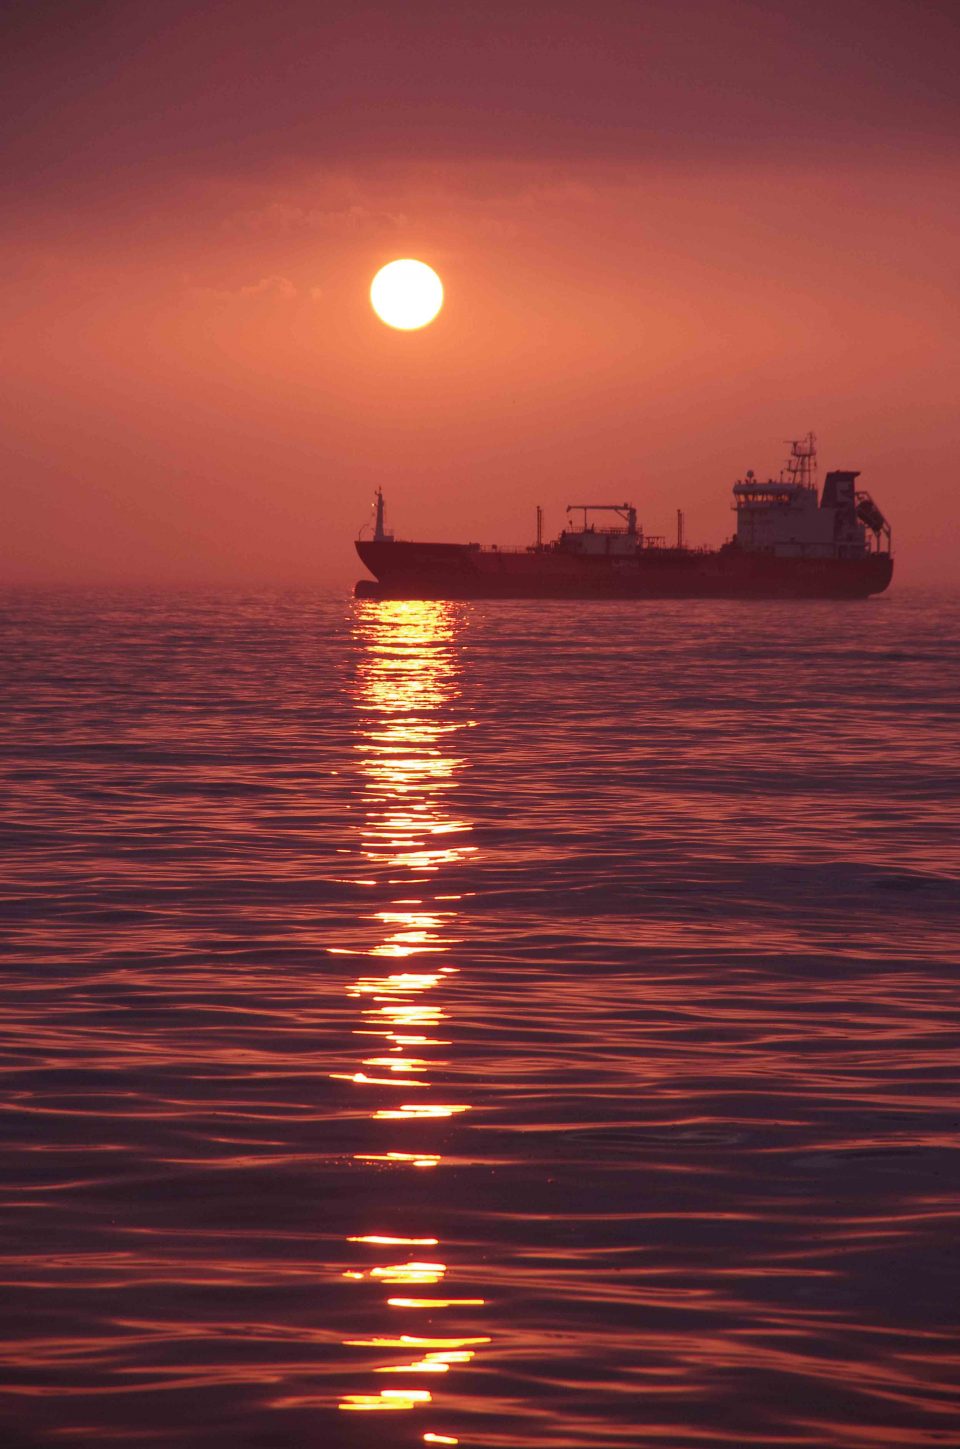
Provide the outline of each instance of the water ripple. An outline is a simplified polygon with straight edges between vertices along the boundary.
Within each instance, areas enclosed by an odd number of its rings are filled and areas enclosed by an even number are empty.
[[[960,611],[955,600],[899,592],[867,606],[687,603],[567,605],[374,604],[311,596],[7,595],[3,601],[3,930],[0,1424],[14,1449],[115,1442],[192,1449],[451,1444],[487,1449],[705,1449],[705,1445],[909,1449],[960,1442],[956,1249],[960,1161],[956,973],[960,772],[956,733]]]

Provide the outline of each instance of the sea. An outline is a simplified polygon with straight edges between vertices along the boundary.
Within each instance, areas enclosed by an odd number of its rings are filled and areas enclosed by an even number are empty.
[[[871,602],[367,602],[340,592],[11,592],[2,597],[3,951],[0,1023],[0,1441],[6,1449],[396,1449],[457,1444],[475,1449],[893,1449],[960,1445],[960,883],[960,599],[899,587]]]

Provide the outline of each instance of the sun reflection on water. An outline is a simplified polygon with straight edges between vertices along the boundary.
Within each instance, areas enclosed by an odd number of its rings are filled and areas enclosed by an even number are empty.
[[[366,967],[346,989],[360,1012],[355,1034],[365,1040],[362,1057],[337,1075],[361,1091],[364,1113],[382,1136],[382,1150],[355,1153],[355,1161],[400,1170],[440,1167],[442,1154],[422,1146],[423,1133],[470,1110],[470,1103],[449,1100],[436,1075],[449,1067],[450,988],[458,972],[449,955],[456,946],[460,893],[450,890],[449,871],[474,853],[470,823],[455,810],[452,799],[464,761],[456,752],[457,736],[470,722],[450,719],[450,707],[458,695],[456,637],[462,622],[456,606],[443,602],[401,602],[357,605],[354,632],[361,653],[354,696],[360,718],[357,752],[363,783],[359,849],[362,860],[355,884],[393,892],[368,916],[369,942],[335,951],[363,956]],[[345,1269],[343,1279],[385,1289],[381,1305],[392,1321],[402,1314],[483,1305],[482,1299],[437,1291],[448,1283],[449,1265],[438,1258],[442,1245],[425,1220],[422,1236],[389,1232],[388,1204],[380,1224],[367,1224],[347,1241],[374,1257]],[[469,1364],[488,1337],[387,1331],[345,1339],[343,1345],[371,1351],[370,1373],[410,1378],[399,1387],[343,1394],[339,1408],[355,1412],[409,1411],[433,1406],[434,1394],[417,1385],[424,1375],[439,1376]],[[457,1437],[427,1430],[423,1443],[458,1444]],[[429,1296],[392,1296],[402,1287],[433,1290]]]

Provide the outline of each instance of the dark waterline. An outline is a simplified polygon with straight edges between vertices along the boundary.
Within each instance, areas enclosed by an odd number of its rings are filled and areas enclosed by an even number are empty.
[[[960,1441],[957,1240],[960,1120],[957,992],[960,604],[899,590],[872,604],[369,604],[322,596],[6,596],[3,609],[4,924],[0,1425],[12,1446],[155,1444],[181,1449],[442,1444],[555,1449],[954,1445]]]

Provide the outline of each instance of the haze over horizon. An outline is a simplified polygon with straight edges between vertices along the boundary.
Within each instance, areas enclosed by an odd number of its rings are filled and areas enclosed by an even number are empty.
[[[959,11],[939,3],[750,4],[721,1],[579,4],[256,5],[43,4],[14,6],[4,17],[3,90],[7,134],[2,252],[4,517],[0,578],[16,585],[96,582],[350,585],[361,572],[351,544],[380,484],[399,535],[519,543],[531,540],[537,503],[555,534],[567,502],[634,500],[647,532],[672,534],[681,507],[690,543],[719,543],[731,530],[729,486],[748,468],[777,473],[789,438],[816,431],[822,468],[855,467],[893,525],[898,584],[956,579],[958,96]],[[371,277],[386,260],[417,256],[441,274],[447,298],[438,319],[418,333],[398,333],[378,322],[367,301]]]

